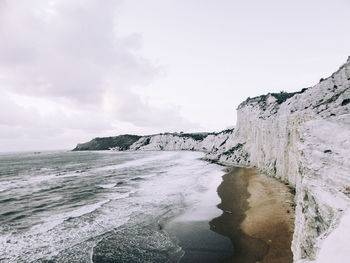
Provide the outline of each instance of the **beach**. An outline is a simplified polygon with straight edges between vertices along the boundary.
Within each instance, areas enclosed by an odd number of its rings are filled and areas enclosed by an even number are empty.
[[[212,220],[210,224],[212,230],[225,236],[231,239],[234,249],[234,255],[223,262],[247,263],[252,262],[274,262],[285,263],[292,262],[293,258],[291,250],[291,243],[293,234],[294,224],[293,193],[287,186],[273,178],[261,175],[253,169],[235,167],[223,176],[223,181],[218,189],[218,193],[221,199],[221,203],[218,207],[223,211],[222,215]]]
[[[222,181],[217,190],[218,197],[216,205],[219,209],[216,218],[209,215],[215,210],[214,203],[202,202],[202,206],[190,211],[170,222],[165,228],[168,233],[176,239],[183,250],[183,255],[179,263],[200,262],[248,263],[252,262],[279,263],[288,263],[293,261],[291,246],[294,224],[293,192],[290,188],[277,180],[260,174],[255,169],[233,167],[222,177]]]

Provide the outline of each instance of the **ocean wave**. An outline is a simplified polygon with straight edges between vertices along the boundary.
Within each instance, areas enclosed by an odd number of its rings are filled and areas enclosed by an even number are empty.
[[[23,171],[22,181],[10,182],[11,194],[7,199],[13,195],[17,199],[5,200],[3,204],[9,207],[14,204],[18,205],[18,211],[24,207],[30,208],[22,213],[26,216],[14,224],[5,224],[0,230],[0,258],[7,258],[5,262],[32,262],[41,259],[48,261],[54,259],[58,262],[64,262],[60,260],[73,253],[77,258],[86,258],[86,256],[78,253],[87,253],[87,246],[93,246],[101,236],[117,229],[127,227],[131,224],[139,225],[145,223],[146,218],[150,217],[157,221],[166,219],[178,214],[188,205],[195,202],[200,198],[204,198],[205,189],[201,187],[197,188],[193,186],[208,184],[212,177],[218,175],[208,173],[215,170],[215,165],[209,166],[203,161],[198,160],[202,154],[187,152],[145,152],[139,153],[97,154],[102,158],[93,162],[87,162],[85,166],[93,167],[83,172],[67,171],[63,162],[60,176],[56,176],[56,171],[45,174],[39,170],[34,174],[27,175]],[[70,165],[78,161],[77,171],[85,170],[84,165],[76,156],[80,153],[63,153],[62,158]],[[90,160],[95,158],[96,154],[92,152]],[[7,217],[19,216],[23,214],[14,214]],[[124,161],[124,163],[112,165],[111,164]],[[82,153],[87,157],[90,153]],[[115,169],[119,171],[108,172]],[[27,228],[23,228],[22,222]]]
[[[112,184],[105,184],[97,185],[100,187],[106,189],[110,189],[116,186],[116,184],[114,183],[110,183]]]

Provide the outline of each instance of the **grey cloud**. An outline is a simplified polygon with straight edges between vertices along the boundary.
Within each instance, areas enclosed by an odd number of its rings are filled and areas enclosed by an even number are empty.
[[[169,108],[165,109],[153,107],[143,102],[139,96],[131,92],[131,88],[147,86],[160,74],[161,69],[152,65],[148,60],[134,54],[141,47],[142,37],[136,33],[126,37],[118,37],[118,31],[115,25],[115,19],[120,1],[116,0],[80,0],[72,1],[68,0],[0,1],[0,85],[4,91],[35,97],[41,97],[63,103],[66,107],[81,112],[73,116],[67,116],[62,112],[58,112],[55,116],[43,117],[35,109],[24,109],[13,103],[2,100],[2,109],[11,109],[10,116],[0,112],[0,122],[10,127],[21,126],[23,132],[26,127],[53,127],[57,129],[84,129],[89,132],[105,129],[110,129],[119,121],[127,122],[139,127],[158,127],[170,129],[178,127],[192,127],[193,125],[182,118],[177,110]],[[107,90],[110,96],[119,98],[115,120],[104,118],[102,112],[104,97]]]
[[[35,108],[19,106],[9,96],[4,93],[0,93],[0,104],[3,110],[0,111],[0,124],[2,128],[0,135],[8,136],[12,135],[8,132],[9,128],[15,131],[13,135],[17,136],[21,134],[36,134],[41,135],[44,133],[53,135],[61,133],[68,129],[75,130],[79,130],[92,133],[97,131],[114,129],[110,120],[97,113],[87,112],[89,113],[78,112],[70,114],[58,110],[45,115],[40,114]]]
[[[191,122],[181,117],[178,107],[170,106],[163,108],[158,108],[150,106],[147,102],[142,101],[139,97],[134,94],[130,92],[125,92],[118,95],[122,95],[121,100],[118,111],[118,119],[126,121],[132,119],[134,124],[138,126],[145,127],[155,127],[167,130],[174,131],[183,130],[194,128],[198,128],[199,125]]]
[[[140,38],[134,35],[126,38],[118,38],[115,34],[114,18],[117,7],[119,1],[36,1],[34,5],[31,0],[19,3],[15,1],[7,2],[7,14],[0,19],[0,34],[1,38],[0,47],[0,66],[5,74],[5,84],[10,89],[33,96],[47,96],[67,98],[81,103],[100,104],[104,89],[104,80],[111,74],[118,76],[119,82],[114,84],[116,89],[124,88],[128,85],[142,85],[149,82],[157,74],[157,69],[153,67],[145,60],[137,57],[131,53],[132,49],[140,47]]]

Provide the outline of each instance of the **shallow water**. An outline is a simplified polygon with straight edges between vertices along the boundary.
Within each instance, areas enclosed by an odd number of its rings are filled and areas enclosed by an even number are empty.
[[[4,154],[0,155],[0,262],[165,262],[169,260],[175,263],[183,254],[182,247],[162,229],[166,222],[208,198],[208,192],[212,192],[222,174],[220,166],[200,160],[202,153],[190,152],[62,152],[57,152]]]

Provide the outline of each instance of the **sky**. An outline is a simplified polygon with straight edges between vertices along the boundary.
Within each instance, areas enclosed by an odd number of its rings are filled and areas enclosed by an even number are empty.
[[[95,137],[112,136],[126,133],[143,135],[164,132],[179,132],[218,131],[236,125],[236,108],[245,99],[270,92],[295,91],[317,84],[320,79],[329,76],[345,62],[350,54],[349,20],[350,0],[283,0],[110,0],[0,0],[0,152],[40,150],[71,149],[78,143],[87,141]]]

